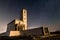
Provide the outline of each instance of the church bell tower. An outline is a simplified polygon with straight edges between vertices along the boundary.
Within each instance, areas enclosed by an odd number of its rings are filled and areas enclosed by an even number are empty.
[[[26,9],[22,9],[21,14],[21,16],[20,21],[21,19],[24,23],[25,30],[27,30],[27,10]]]

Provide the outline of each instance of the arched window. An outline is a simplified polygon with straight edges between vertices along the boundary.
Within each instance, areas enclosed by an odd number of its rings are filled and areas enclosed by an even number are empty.
[[[15,26],[15,30],[17,30],[17,23]]]

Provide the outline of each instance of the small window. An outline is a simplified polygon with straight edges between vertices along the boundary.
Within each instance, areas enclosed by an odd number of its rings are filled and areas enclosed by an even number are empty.
[[[17,30],[17,23],[15,26],[15,30]]]
[[[25,11],[24,12],[25,14]]]

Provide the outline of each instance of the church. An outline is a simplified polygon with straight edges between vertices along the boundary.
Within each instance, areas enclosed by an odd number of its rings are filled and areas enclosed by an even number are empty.
[[[27,20],[28,22],[27,17],[28,17],[27,13],[28,15],[27,9],[22,9],[20,13],[20,19],[15,19],[9,23],[7,25],[7,29],[6,33],[1,34],[2,37],[2,35],[5,36],[25,36],[23,35],[30,36],[30,35],[33,36],[38,36],[49,35],[49,31],[47,27],[41,27],[33,29],[28,29],[28,25]]]

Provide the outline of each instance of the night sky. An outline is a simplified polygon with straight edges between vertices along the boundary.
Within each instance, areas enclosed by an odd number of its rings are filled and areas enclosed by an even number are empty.
[[[28,27],[31,28],[41,27],[42,26],[50,28],[49,29],[49,31],[53,31],[60,30],[60,0],[0,0],[0,33],[3,32],[5,32],[7,27],[7,24],[13,20],[15,19],[19,19],[20,17],[20,12],[22,8],[26,8],[28,11]]]

